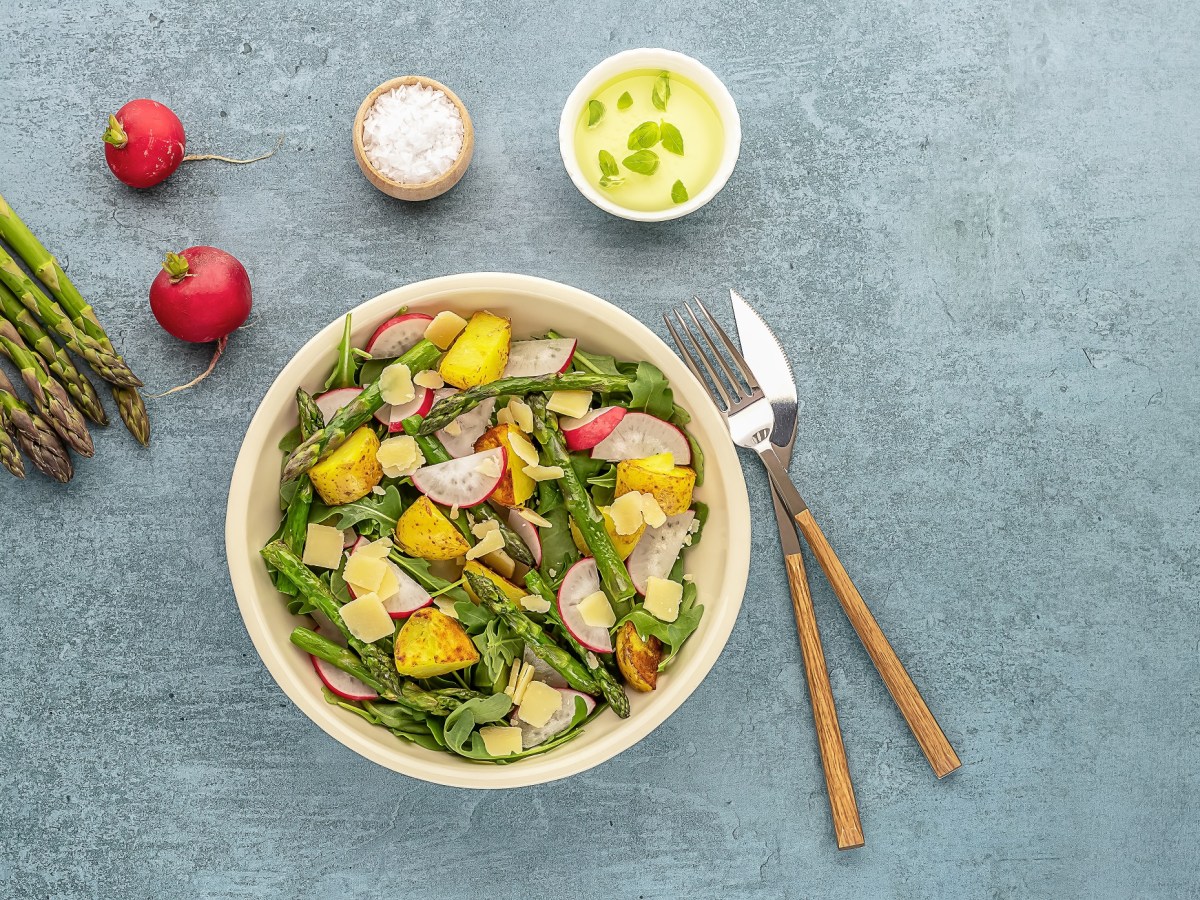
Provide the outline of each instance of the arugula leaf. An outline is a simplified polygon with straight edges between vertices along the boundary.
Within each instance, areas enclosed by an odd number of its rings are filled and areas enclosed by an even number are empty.
[[[551,524],[551,528],[540,528],[539,533],[542,543],[542,563],[539,570],[543,577],[555,588],[560,584],[567,570],[582,557],[573,541],[570,529],[570,515],[560,499],[560,504],[547,511],[538,510]]]
[[[597,506],[608,506],[613,502],[615,493],[617,468],[615,463],[609,463],[606,469],[596,475],[586,479],[587,483],[592,486],[592,497]]]
[[[688,442],[692,456],[691,466],[696,473],[695,487],[702,486],[704,480],[705,460],[704,453],[699,443],[685,426],[691,421],[691,416],[684,408],[676,405],[674,412],[669,421],[681,430]]]
[[[659,127],[655,122],[647,121],[640,124],[631,131],[627,143],[627,149],[636,150],[640,148],[650,148],[659,141]]]
[[[481,758],[473,754],[474,746],[467,752],[465,745],[477,726],[502,720],[512,708],[511,698],[506,693],[498,693],[486,698],[475,698],[464,702],[446,717],[444,725],[444,735],[447,748],[457,754],[473,758]],[[478,742],[482,745],[481,737]]]
[[[383,359],[384,358],[377,359],[373,358],[364,362],[358,373],[359,385],[365,387],[378,381],[382,371],[390,365],[395,362],[395,358]]]
[[[491,621],[495,619],[494,615],[484,607],[474,604],[469,598],[455,602],[454,610],[460,622],[469,635],[473,636],[481,633]]]
[[[592,354],[576,349],[573,359],[573,367],[578,371],[582,371],[605,375],[620,375],[615,358],[616,357],[604,355]]]
[[[652,102],[655,107],[662,111],[666,111],[668,102],[670,98],[671,93],[669,73],[664,71],[656,78],[652,92]]]
[[[619,98],[617,102],[617,106],[619,110],[625,110],[632,106],[633,102],[633,98],[627,90]]]
[[[593,127],[600,121],[604,114],[605,110],[604,104],[597,100],[593,99],[589,100],[587,109],[588,115],[588,127]]]
[[[644,640],[651,636],[657,637],[669,651],[663,658],[659,665],[660,672],[671,662],[683,644],[697,628],[703,616],[704,607],[696,604],[697,591],[694,583],[685,581],[678,617],[673,623],[666,623],[645,611],[642,604],[638,604],[614,626],[614,632],[628,622],[633,623],[640,637]]]
[[[687,190],[681,180],[676,180],[671,190],[671,198],[673,203],[677,204],[681,204],[687,201],[689,197]]]
[[[360,534],[377,536],[391,533],[395,528],[403,507],[401,497],[395,485],[389,485],[382,496],[370,494],[357,501],[337,506],[330,506],[314,502],[308,520],[313,523],[323,523],[335,518],[334,526],[343,531],[351,527],[356,527]]]
[[[286,456],[290,455],[302,441],[299,425],[296,425],[282,437],[278,445],[279,451]]]
[[[611,153],[606,150],[601,149],[598,155],[599,165],[602,175],[610,177],[614,177],[619,175],[619,168],[615,159]]]
[[[514,660],[524,650],[524,640],[516,634],[502,619],[494,618],[479,635],[475,635],[472,639],[480,654],[480,659],[476,671],[476,683],[494,692],[503,689],[505,679]]]
[[[669,420],[675,412],[673,393],[666,378],[658,368],[649,362],[643,361],[637,364],[635,379],[630,388],[632,398],[628,407],[632,410],[641,410],[660,419]]]
[[[460,754],[476,760],[505,764],[521,759],[547,752],[577,737],[581,732],[581,727],[589,718],[585,703],[581,697],[575,697],[575,713],[570,722],[561,732],[542,743],[514,754],[502,757],[495,757],[488,753],[482,738],[478,733],[472,733],[470,746],[462,749]],[[603,707],[597,705],[597,712]],[[507,696],[501,693],[496,696]]]
[[[659,157],[651,150],[643,149],[625,158],[622,163],[631,171],[647,176],[651,175],[657,170],[659,163]]]

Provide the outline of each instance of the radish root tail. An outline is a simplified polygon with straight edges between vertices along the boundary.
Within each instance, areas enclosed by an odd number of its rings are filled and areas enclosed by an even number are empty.
[[[197,385],[208,377],[214,370],[228,343],[228,337],[223,337],[218,340],[215,351],[206,370],[193,380],[186,384],[174,387],[160,394],[149,395],[147,399],[156,399],[187,390]]]
[[[275,146],[272,150],[262,155],[253,158],[245,159],[230,158],[226,156],[214,154],[197,154],[185,156],[182,161],[192,161],[213,160],[220,161],[232,164],[248,164],[267,159],[273,156],[281,146],[286,135],[281,134],[279,137]]]

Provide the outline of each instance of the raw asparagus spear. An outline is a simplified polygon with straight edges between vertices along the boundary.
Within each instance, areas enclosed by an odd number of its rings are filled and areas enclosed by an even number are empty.
[[[549,465],[561,466],[564,474],[558,483],[562,491],[567,509],[583,536],[585,542],[596,562],[601,580],[611,600],[618,618],[628,613],[636,591],[626,567],[605,528],[604,521],[589,492],[572,465],[565,441],[556,420],[547,412],[545,395],[537,393],[526,398],[534,414],[534,436],[541,446]]]
[[[103,406],[91,382],[77,370],[66,351],[55,342],[31,313],[23,307],[7,287],[0,282],[0,317],[6,317],[16,328],[28,345],[42,357],[53,376],[64,386],[79,409],[92,421],[101,425],[107,425],[107,417]]]
[[[0,464],[17,478],[25,478],[24,465],[16,442],[15,429],[10,433],[4,406],[0,402]]]
[[[114,384],[136,387],[142,383],[130,370],[128,366],[116,351],[106,348],[102,342],[88,335],[76,326],[59,304],[45,295],[25,274],[11,257],[0,248],[0,281],[7,285],[27,309],[38,317],[46,327],[60,336],[68,348],[80,355],[93,369],[97,375]]]
[[[586,665],[589,653],[571,634],[558,615],[556,598],[549,585],[537,570],[531,570],[525,577],[526,586],[551,604],[551,615],[562,628],[563,633],[577,656]],[[624,718],[629,716],[630,711],[628,698],[622,686],[604,665],[598,664],[595,669],[588,668],[597,683],[603,695],[618,716]]]
[[[525,643],[535,655],[559,672],[572,688],[591,694],[599,692],[599,686],[586,666],[561,647],[519,609],[513,601],[503,596],[491,580],[468,571],[465,577],[482,605],[505,622]]]
[[[73,468],[69,455],[54,431],[39,414],[17,397],[14,386],[4,374],[0,371],[0,416],[7,432],[15,437],[21,449],[41,472],[62,483],[69,482],[73,475]]]
[[[150,425],[147,412],[143,398],[137,388],[112,385],[111,392],[117,404],[120,416],[129,431],[141,445],[148,446],[150,438]]]
[[[511,529],[500,515],[490,506],[485,503],[471,509],[471,514],[480,519],[495,521],[498,525],[505,542],[504,550],[512,559],[527,566],[535,565],[534,557],[528,545]],[[415,439],[428,465],[449,461],[453,458],[436,436],[419,434],[419,427],[422,420],[420,416],[411,416],[403,421],[404,432]]]
[[[307,532],[308,518],[313,499],[313,485],[309,478],[305,477],[300,480],[287,508],[283,540],[288,549],[298,556],[302,556]],[[302,438],[309,437],[324,425],[323,415],[311,396],[301,388],[296,393],[300,429]]]
[[[39,357],[35,356],[24,343],[14,326],[6,319],[0,317],[0,349],[16,366],[33,398],[35,406],[65,442],[82,456],[91,457],[95,451],[85,420],[72,403],[67,391],[52,378]]]
[[[384,405],[379,384],[375,382],[368,386],[345,406],[341,408],[325,426],[300,444],[292,453],[284,465],[281,481],[285,482],[295,479],[309,470],[326,455],[339,447],[358,428],[370,420],[376,411]],[[442,351],[430,341],[423,339],[399,358],[396,362],[406,364],[413,373],[430,368]]]
[[[420,434],[429,435],[444,427],[460,415],[468,412],[486,399],[507,395],[522,396],[531,393],[552,392],[562,390],[579,390],[598,391],[608,393],[627,388],[631,382],[629,378],[619,375],[612,376],[574,373],[560,375],[502,378],[444,398],[436,403],[425,418],[420,429]]]

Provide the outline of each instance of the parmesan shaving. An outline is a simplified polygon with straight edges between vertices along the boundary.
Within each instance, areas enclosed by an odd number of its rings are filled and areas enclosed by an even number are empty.
[[[551,466],[532,465],[528,465],[523,468],[524,473],[534,480],[539,482],[558,479],[563,477],[565,471],[559,466],[555,465]]]
[[[524,507],[519,507],[515,509],[519,516],[537,527],[544,527],[546,528],[553,527],[551,522],[532,510]]]
[[[518,457],[525,463],[529,465],[539,465],[539,456],[537,451],[529,440],[522,433],[516,432],[510,432],[508,435],[509,446]]]
[[[403,363],[394,363],[383,370],[379,378],[380,396],[386,404],[395,405],[407,404],[415,398],[415,390],[409,367]]]
[[[427,369],[420,372],[413,376],[413,383],[418,386],[430,389],[437,389],[444,386],[445,382],[441,375],[435,370],[431,369]]]
[[[458,335],[467,325],[466,320],[451,311],[442,311],[436,315],[425,331],[424,336],[442,350],[448,349]]]
[[[486,555],[495,551],[503,549],[504,545],[504,537],[497,527],[496,529],[490,531],[472,547],[466,552],[466,560],[473,560]]]

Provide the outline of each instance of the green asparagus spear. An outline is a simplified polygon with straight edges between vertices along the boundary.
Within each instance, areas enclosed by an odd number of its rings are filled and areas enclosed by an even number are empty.
[[[38,317],[46,327],[60,336],[68,348],[80,355],[99,376],[112,383],[132,387],[140,386],[141,382],[130,370],[128,366],[115,350],[108,349],[97,339],[86,334],[76,326],[59,304],[45,295],[25,274],[11,257],[0,248],[0,281],[7,285],[27,309]]]
[[[84,419],[72,403],[65,389],[50,376],[41,359],[30,351],[12,324],[6,319],[0,317],[0,349],[20,371],[22,377],[33,398],[35,406],[65,442],[82,456],[91,457],[94,453],[94,447]]]
[[[94,387],[86,377],[77,370],[66,351],[57,344],[28,310],[24,308],[8,288],[0,282],[0,316],[8,319],[16,328],[30,348],[39,354],[54,377],[64,386],[79,409],[92,421],[101,425],[107,425],[107,415]]]
[[[536,564],[531,550],[519,536],[510,528],[505,520],[487,503],[471,508],[471,514],[478,519],[495,521],[498,525],[505,542],[504,550],[511,559],[531,567]],[[453,458],[438,438],[433,435],[421,435],[418,430],[422,420],[420,416],[410,416],[402,422],[406,434],[414,437],[427,463],[434,464],[448,461]]]
[[[507,395],[521,396],[537,392],[550,392],[562,390],[578,390],[599,391],[609,393],[627,388],[631,382],[629,378],[619,375],[599,375],[575,373],[558,375],[502,378],[444,398],[436,403],[426,416],[419,432],[424,435],[432,434],[487,399]]]
[[[137,388],[112,385],[111,392],[117,404],[120,416],[129,431],[142,446],[148,446],[150,438],[150,425],[148,415],[143,398]]]
[[[69,455],[54,431],[44,419],[17,396],[14,387],[4,373],[0,371],[0,416],[7,432],[14,435],[21,449],[41,472],[62,483],[69,482],[73,475],[73,467]]]
[[[545,395],[539,393],[529,395],[527,400],[534,414],[534,434],[550,465],[560,466],[564,473],[558,483],[562,491],[567,509],[582,535],[596,563],[601,580],[611,600],[618,618],[628,613],[636,591],[626,567],[605,528],[604,521],[589,492],[572,465],[565,441],[557,423],[547,411]]]
[[[24,465],[16,441],[16,430],[9,425],[4,405],[0,404],[0,464],[17,478],[25,478]]]
[[[503,596],[491,580],[468,571],[465,577],[482,605],[505,622],[517,636],[523,639],[532,652],[561,674],[572,688],[591,694],[599,692],[599,686],[585,665],[562,648],[535,623],[524,614],[513,601]]]
[[[562,631],[578,658],[586,664],[589,653],[571,634],[558,615],[556,598],[549,585],[537,570],[531,570],[525,577],[526,586],[551,604],[551,616],[562,627]],[[598,665],[593,669],[589,668],[603,695],[617,715],[622,718],[628,717],[630,713],[628,698],[622,686],[604,665]]]
[[[283,482],[290,481],[305,473],[329,453],[336,449],[358,428],[370,420],[376,411],[384,405],[379,383],[375,382],[368,386],[349,403],[340,409],[325,426],[300,444],[291,454],[285,464],[281,478]],[[430,341],[423,339],[396,361],[406,364],[413,373],[432,367],[442,351]]]
[[[313,486],[310,478],[302,477],[288,505],[282,541],[297,556],[302,556],[306,537],[309,513],[311,509],[313,498]],[[296,400],[299,413],[299,422],[302,439],[309,437],[324,425],[323,415],[310,395],[301,388],[296,391]]]

